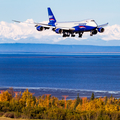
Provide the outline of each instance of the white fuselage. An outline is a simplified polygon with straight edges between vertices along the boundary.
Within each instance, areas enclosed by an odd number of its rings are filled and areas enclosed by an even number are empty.
[[[76,26],[83,25],[88,26],[97,27],[97,25],[95,21],[91,19],[89,20],[87,20],[75,22],[59,22],[57,23],[56,21],[55,26],[58,28],[62,28],[60,27],[65,28],[72,28]]]

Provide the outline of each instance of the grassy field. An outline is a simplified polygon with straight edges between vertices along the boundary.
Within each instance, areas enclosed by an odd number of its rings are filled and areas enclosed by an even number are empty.
[[[26,120],[24,119],[18,119],[12,118],[0,117],[0,120]]]
[[[47,120],[45,119],[20,119],[12,118],[0,117],[0,120]]]

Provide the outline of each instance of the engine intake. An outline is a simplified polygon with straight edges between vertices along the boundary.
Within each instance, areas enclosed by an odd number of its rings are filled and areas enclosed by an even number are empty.
[[[60,34],[64,31],[62,29],[58,28],[54,31],[57,33]]]
[[[104,28],[100,27],[102,28],[98,28],[98,30],[101,34],[102,33],[104,32]]]
[[[44,27],[43,26],[39,26],[35,28],[39,31],[43,31]]]

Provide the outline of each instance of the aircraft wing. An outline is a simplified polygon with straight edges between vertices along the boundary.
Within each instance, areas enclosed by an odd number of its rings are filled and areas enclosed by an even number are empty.
[[[63,27],[53,26],[47,24],[41,23],[33,23],[36,24],[35,27],[40,26],[42,26],[46,28],[55,28],[55,29],[59,28],[65,31],[74,31],[76,29],[74,28],[67,28]]]
[[[74,30],[76,29],[74,28],[67,28],[61,27],[60,29],[68,31],[67,30],[75,31]]]
[[[53,26],[43,23],[33,23],[36,24],[35,27],[40,26],[51,28],[49,27],[54,28],[56,27],[54,26]]]
[[[108,25],[108,23],[100,25],[99,24],[98,28],[103,27]]]
[[[46,28],[55,28],[55,29],[59,28],[65,31],[74,31],[75,29],[76,28],[72,28],[62,27],[57,27],[59,26],[55,27],[57,26],[52,26],[44,23],[40,23],[32,22],[34,23],[23,22],[15,20],[11,20],[18,23],[20,23],[31,24],[35,24],[35,27],[42,26]]]
[[[31,24],[35,24],[35,27],[40,26],[40,25],[44,27],[52,27],[49,25],[44,23],[40,23],[32,22],[34,23],[23,22],[15,20],[11,20],[18,23],[22,23]]]

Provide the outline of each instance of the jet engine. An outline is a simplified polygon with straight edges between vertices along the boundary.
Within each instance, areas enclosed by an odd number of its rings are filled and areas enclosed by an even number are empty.
[[[104,32],[104,28],[100,27],[102,28],[98,28],[98,30],[101,34],[102,33]]]
[[[42,26],[38,26],[35,28],[39,31],[43,31],[44,27]]]
[[[57,33],[60,34],[64,31],[62,29],[58,28],[54,31]]]
[[[93,35],[97,34],[97,30],[95,30],[93,31],[92,32]]]

